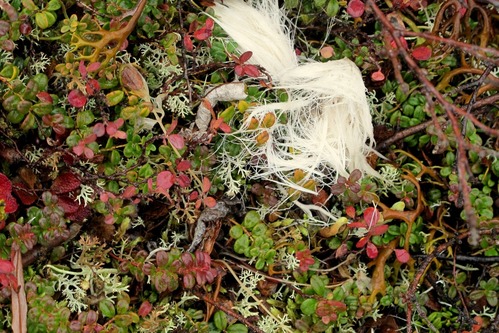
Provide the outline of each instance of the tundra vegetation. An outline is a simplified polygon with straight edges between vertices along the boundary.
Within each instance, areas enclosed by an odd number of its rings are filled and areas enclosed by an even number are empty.
[[[362,74],[374,128],[375,152],[368,155],[372,175],[354,169],[345,174],[328,173],[326,167],[312,177],[309,170],[298,168],[262,175],[261,164],[271,158],[258,150],[274,138],[272,128],[289,125],[287,114],[270,112],[251,118],[251,109],[270,103],[287,103],[290,91],[270,88],[274,83],[268,69],[253,62],[251,50],[242,53],[215,20],[212,0],[0,0],[0,331],[5,332],[389,332],[499,332],[498,294],[499,290],[499,178],[498,11],[496,0],[378,0],[282,0],[297,56],[325,63],[346,58],[356,63]],[[307,154],[303,147],[288,147],[289,158]],[[286,144],[283,135],[274,144]]]

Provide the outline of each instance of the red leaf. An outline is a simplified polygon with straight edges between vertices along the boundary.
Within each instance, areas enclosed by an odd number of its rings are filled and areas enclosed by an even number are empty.
[[[369,234],[370,235],[374,236],[378,235],[382,235],[383,234],[388,230],[389,226],[385,224],[383,225],[374,226],[374,227],[370,229]]]
[[[357,18],[362,16],[364,12],[365,8],[364,4],[362,1],[358,0],[351,0],[348,4],[347,9],[347,13],[354,18]]]
[[[177,149],[183,149],[185,145],[184,139],[181,135],[177,134],[172,134],[168,136],[168,140],[172,146],[176,148]]]
[[[70,172],[63,172],[55,179],[51,187],[51,191],[55,194],[67,193],[77,189],[81,186],[81,182],[78,177],[74,174]]]
[[[54,102],[53,101],[52,96],[47,92],[43,91],[36,94],[36,95],[40,100],[41,102],[50,103],[50,104]]]
[[[239,60],[240,64],[244,63],[250,59],[252,57],[253,53],[250,51],[246,51],[248,52],[244,52],[239,58]]]
[[[0,274],[7,274],[13,272],[15,268],[11,261],[9,260],[0,259]]]
[[[213,208],[216,204],[217,203],[215,199],[212,197],[206,197],[203,201],[205,205],[209,208]]]
[[[68,94],[68,101],[72,107],[82,108],[85,105],[87,101],[87,98],[80,90],[74,89]]]
[[[15,183],[16,186],[13,191],[20,200],[24,205],[30,205],[35,202],[38,198],[34,191],[29,189],[24,183]]]
[[[90,72],[94,72],[98,70],[100,68],[101,64],[100,62],[92,62],[94,63],[90,63],[87,67],[87,71]]]
[[[214,20],[211,18],[207,18],[205,23],[205,27],[208,29],[213,29],[214,27]]]
[[[13,213],[18,210],[18,205],[16,200],[12,195],[11,193],[0,193],[0,200],[3,200],[5,205],[4,210],[4,212],[8,214]]]
[[[106,130],[105,125],[102,123],[96,123],[93,128],[93,133],[98,136],[96,137],[101,137],[105,134]]]
[[[374,71],[371,75],[371,78],[372,80],[377,82],[382,81],[385,79],[385,75],[379,70],[375,72]]]
[[[348,253],[348,247],[346,243],[342,243],[338,248],[335,253],[335,257],[338,258],[340,258],[344,256]]]
[[[157,191],[166,195],[167,194],[167,190],[173,186],[174,182],[174,175],[169,171],[163,171],[158,174],[156,183],[157,187]]]
[[[194,191],[190,193],[188,197],[189,199],[189,201],[194,201],[198,199],[199,195],[200,194],[196,191]]]
[[[352,206],[347,206],[346,209],[346,215],[351,218],[354,218],[356,214],[355,208]]]
[[[176,170],[180,172],[186,171],[186,170],[190,169],[191,165],[190,161],[186,160],[183,160],[177,164]]]
[[[147,300],[143,302],[139,308],[138,312],[137,313],[140,317],[144,317],[148,315],[152,310],[152,304],[148,301]]]
[[[241,76],[244,74],[244,67],[240,65],[236,65],[234,68],[236,75]]]
[[[366,227],[367,227],[365,222],[353,222],[347,225],[349,226],[347,227],[352,228],[362,228],[366,229]]]
[[[181,174],[177,176],[176,181],[178,185],[184,188],[189,186],[191,182],[190,178],[186,175],[185,174]]]
[[[79,65],[78,69],[80,73],[83,78],[86,78],[87,74],[87,70],[83,60],[81,60],[79,64]]]
[[[63,209],[65,214],[69,214],[76,213],[78,210],[80,205],[75,199],[71,198],[67,195],[59,195],[58,198],[58,206],[62,208]]]
[[[373,243],[369,242],[367,244],[366,251],[369,258],[373,259],[377,257],[378,255],[378,250],[376,246]]]
[[[395,249],[395,252],[397,260],[402,263],[407,263],[410,259],[411,258],[409,253],[404,249]]]
[[[202,183],[202,191],[203,193],[207,193],[210,190],[211,186],[211,181],[208,179],[210,178],[204,177]]]
[[[100,86],[99,82],[95,79],[89,79],[85,87],[87,94],[91,96],[100,91]]]
[[[243,70],[245,74],[251,77],[253,77],[255,78],[260,76],[260,72],[258,68],[254,65],[244,65],[244,66]]]
[[[124,191],[122,195],[123,198],[130,198],[137,193],[137,189],[136,187],[132,185],[133,186],[128,186]]]
[[[403,48],[406,49],[408,48],[408,44],[405,38],[404,37],[400,37],[399,40]],[[390,42],[391,47],[397,50],[398,46],[395,41],[395,40],[392,39]]]
[[[66,213],[65,216],[68,219],[73,222],[82,222],[92,214],[92,212],[89,207],[90,206],[78,205],[78,209],[73,213]]]
[[[416,47],[412,52],[412,56],[417,60],[422,61],[427,60],[431,57],[432,53],[432,50],[427,46],[418,46],[420,47]]]
[[[192,52],[194,48],[193,42],[188,34],[185,34],[183,40],[184,46],[187,51]]]
[[[364,212],[363,217],[364,215],[364,221],[366,222],[368,230],[369,229],[378,223],[380,215],[379,211],[373,207],[368,207]]]
[[[326,191],[322,189],[320,189],[316,195],[312,197],[312,202],[314,205],[321,206],[325,204],[328,198],[328,195]]]
[[[8,177],[6,176],[2,173],[0,173],[0,194],[9,193],[12,191],[12,184]]]
[[[201,41],[203,41],[209,38],[212,34],[212,29],[202,28],[193,33],[193,37],[198,40]]]
[[[363,237],[356,243],[356,247],[359,248],[363,248],[369,240],[369,237]]]
[[[229,125],[223,122],[222,122],[219,127],[219,129],[223,131],[225,133],[230,133],[231,131],[231,129]]]

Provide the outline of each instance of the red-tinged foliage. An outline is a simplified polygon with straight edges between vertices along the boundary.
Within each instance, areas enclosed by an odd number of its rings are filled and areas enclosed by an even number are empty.
[[[211,186],[211,182],[209,178],[207,177],[203,177],[202,184],[202,189],[203,193],[207,193],[210,190]]]
[[[408,45],[407,41],[404,37],[400,37],[399,40],[401,44],[404,49],[408,49]],[[394,49],[397,49],[398,47],[395,41],[395,40],[392,39],[390,42],[390,46]]]
[[[12,184],[8,178],[2,173],[0,173],[0,201],[4,201],[4,209],[5,213],[9,214],[14,212],[18,209],[18,205],[16,200],[12,195]]]
[[[10,260],[6,260],[0,259],[0,284],[2,288],[7,287],[11,287],[15,289],[17,289],[18,285],[17,284],[17,280],[14,274],[15,267],[14,266]]]
[[[92,214],[92,211],[88,205],[86,206],[83,204],[79,204],[77,210],[73,213],[69,213],[65,214],[66,218],[73,222],[78,222],[78,223],[82,222]]]
[[[373,243],[369,242],[368,242],[366,246],[366,252],[368,257],[372,259],[376,258],[378,255],[378,250],[376,246]]]
[[[347,206],[345,210],[346,210],[346,215],[351,218],[355,218],[356,214],[356,211],[354,206]]]
[[[194,50],[194,46],[190,36],[187,34],[185,34],[183,39],[183,43],[186,50],[190,52],[192,52]]]
[[[207,39],[211,36],[213,31],[214,23],[213,19],[209,18],[208,18],[203,26],[199,29],[194,32],[193,35],[194,38],[200,41],[203,41]]]
[[[93,133],[98,137],[102,137],[105,134],[112,138],[122,139],[126,139],[127,135],[124,131],[117,130],[124,124],[124,119],[122,118],[118,118],[117,120],[113,121],[107,121],[102,123],[98,123],[94,125],[93,129]]]
[[[371,79],[376,82],[382,81],[385,80],[385,75],[379,70],[377,71],[372,73],[371,75]]]
[[[416,47],[412,52],[412,55],[416,60],[423,61],[430,59],[430,58],[432,54],[432,50],[427,46],[418,46],[420,47]]]
[[[70,197],[67,195],[62,195],[58,196],[58,206],[63,209],[65,214],[72,214],[77,212],[79,208],[80,204],[75,199]]]
[[[13,191],[14,193],[20,200],[24,205],[31,205],[39,198],[33,190],[28,188],[28,186],[23,183],[19,182],[16,182]]]
[[[347,8],[347,12],[351,17],[356,18],[361,17],[363,14],[365,10],[365,6],[363,2],[359,0],[351,0],[348,4]]]
[[[89,79],[86,84],[85,86],[86,92],[90,97],[100,91],[100,86],[99,82],[95,79]]]
[[[407,263],[411,258],[409,253],[404,249],[395,249],[394,252],[395,250],[396,257],[399,262],[403,263]]]
[[[146,300],[141,304],[137,313],[140,317],[146,317],[152,310],[152,304],[148,301]]]
[[[171,145],[177,149],[182,149],[185,147],[185,143],[184,139],[181,135],[177,134],[172,134],[168,136],[168,141],[169,141]]]
[[[176,170],[180,172],[186,171],[191,168],[191,164],[189,160],[183,160],[176,164]]]
[[[208,253],[196,251],[194,255],[190,253],[183,253],[180,259],[173,264],[178,267],[178,272],[183,278],[184,287],[191,290],[196,284],[200,286],[213,282],[218,273],[216,269],[211,268],[211,259]]]
[[[95,72],[99,70],[101,65],[101,63],[99,62],[92,62],[94,63],[90,63],[87,67],[87,71],[90,72]]]
[[[126,199],[128,199],[132,197],[136,194],[138,190],[135,186],[131,185],[132,186],[128,186],[123,192],[121,196]]]
[[[54,181],[51,187],[51,192],[55,194],[68,193],[75,190],[79,188],[81,184],[81,182],[77,175],[73,173],[69,172],[61,172],[58,176]]]
[[[69,92],[68,97],[68,102],[69,102],[71,106],[78,108],[82,108],[86,105],[87,99],[87,98],[81,91],[77,89],[74,89]]]
[[[191,182],[191,180],[187,175],[183,174],[179,174],[176,178],[176,183],[181,187],[185,188],[190,186]]]
[[[47,92],[43,91],[36,94],[36,95],[42,103],[43,102],[51,104],[53,103],[53,99],[51,95]]]
[[[338,318],[338,312],[346,311],[347,308],[345,303],[339,301],[333,300],[319,300],[316,310],[316,314],[320,317],[323,323],[327,325],[332,321],[336,321]]]
[[[163,171],[158,174],[156,182],[156,191],[161,194],[168,195],[168,191],[174,184],[175,177],[174,176],[170,171]]]
[[[248,52],[244,52],[239,58],[239,61],[241,64],[246,62],[252,57],[253,53],[250,51],[246,51]]]
[[[84,155],[87,159],[91,159],[95,156],[93,150],[86,146],[88,144],[93,142],[97,139],[97,135],[94,133],[79,141],[78,145],[77,145],[72,148],[73,152],[78,156]]]
[[[314,264],[315,260],[312,256],[311,254],[311,250],[309,249],[305,249],[305,250],[296,252],[296,257],[299,262],[299,266],[298,270],[302,272],[304,272],[308,271],[309,267]]]
[[[206,207],[211,208],[215,207],[216,203],[217,203],[215,199],[212,197],[207,197],[203,199],[203,202]]]
[[[229,125],[224,122],[222,122],[219,127],[220,130],[225,133],[231,133],[232,130]]]
[[[379,220],[380,216],[380,214],[378,210],[373,207],[368,207],[364,212],[363,217],[364,215],[364,221],[366,222],[367,228],[367,229],[371,229],[374,225],[376,225]]]

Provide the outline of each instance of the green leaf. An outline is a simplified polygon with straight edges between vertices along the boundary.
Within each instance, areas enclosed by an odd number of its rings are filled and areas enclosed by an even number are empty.
[[[285,0],[284,3],[286,9],[292,9],[297,7],[298,6],[300,1],[298,0]]]
[[[241,254],[245,252],[248,249],[249,245],[249,239],[248,235],[244,234],[234,242],[234,251],[239,254]]]
[[[111,92],[106,95],[106,102],[108,105],[109,106],[114,106],[120,103],[124,98],[124,92],[121,90],[116,90]]]
[[[61,8],[61,6],[59,0],[50,0],[46,7],[45,8],[46,10],[55,11],[56,11]]]
[[[300,306],[300,310],[301,310],[303,314],[310,316],[314,314],[316,310],[317,306],[317,300],[313,298],[308,298],[310,299],[306,299]]]
[[[90,124],[94,121],[95,118],[91,110],[85,110],[83,111],[78,112],[76,119],[76,124],[78,128],[81,128],[86,126]]]
[[[326,10],[326,14],[330,17],[335,17],[337,14],[340,8],[338,0],[330,0],[327,5]]]
[[[228,322],[226,313],[223,313],[225,312],[218,310],[220,311],[215,312],[214,317],[214,324],[217,329],[221,330],[225,330],[227,327]]]
[[[99,303],[99,309],[103,316],[108,318],[112,318],[114,317],[116,313],[113,303],[109,300],[105,299],[106,300],[101,300]]]
[[[145,178],[151,178],[154,173],[154,171],[150,164],[147,163],[139,169],[139,176]]]
[[[311,277],[310,282],[313,289],[316,294],[320,296],[325,296],[326,288],[326,286],[323,280],[319,276],[315,275]]]
[[[50,11],[43,11],[35,14],[35,22],[37,26],[41,29],[46,29],[50,27],[56,22],[57,18],[56,14]]]
[[[243,228],[239,225],[232,226],[229,232],[230,236],[235,239],[239,239],[244,233],[244,232]]]
[[[267,232],[268,228],[264,223],[258,223],[253,227],[252,231],[253,235],[258,236],[263,236]]]
[[[230,325],[227,329],[227,333],[248,333],[248,328],[244,325],[240,323],[235,323],[237,324]]]
[[[26,115],[16,110],[12,111],[7,114],[7,119],[10,123],[15,124],[21,123],[23,120],[25,116]]]
[[[243,221],[242,225],[246,228],[250,230],[252,230],[255,225],[261,220],[260,215],[255,211],[249,211],[246,215]]]

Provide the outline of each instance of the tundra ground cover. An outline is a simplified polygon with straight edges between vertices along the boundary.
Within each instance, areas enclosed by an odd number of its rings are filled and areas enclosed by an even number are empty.
[[[281,174],[287,185],[275,178],[255,177],[256,165],[267,157],[249,153],[268,142],[273,125],[286,123],[286,116],[269,113],[258,119],[247,118],[252,107],[288,100],[288,91],[268,89],[274,84],[266,69],[251,62],[252,52],[237,53],[237,46],[213,20],[213,1],[120,0],[72,1],[0,0],[0,167],[0,326],[4,331],[61,332],[387,332],[396,330],[423,332],[494,332],[499,329],[498,298],[498,107],[498,11],[493,1],[347,1],[325,0],[283,1],[298,56],[322,62],[349,58],[362,70],[375,130],[376,150],[386,158],[370,155],[369,162],[381,177],[364,176],[358,169],[317,182],[299,167]]]

